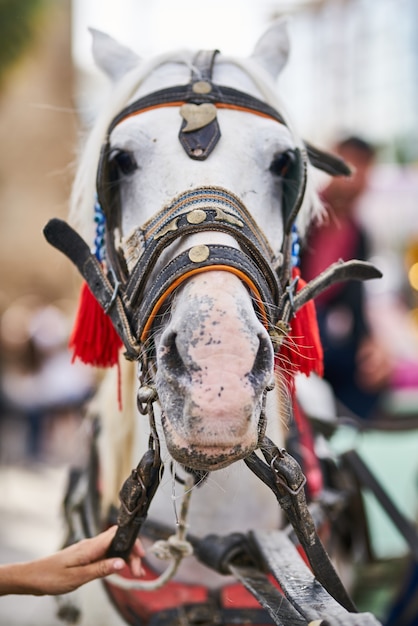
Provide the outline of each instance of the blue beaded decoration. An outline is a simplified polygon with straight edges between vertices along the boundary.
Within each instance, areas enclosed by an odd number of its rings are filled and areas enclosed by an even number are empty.
[[[100,263],[105,259],[105,230],[106,218],[104,214],[103,210],[98,200],[96,198],[94,209],[94,220],[96,224],[96,230],[94,242],[94,248],[93,252]]]
[[[300,264],[300,240],[297,228],[295,224],[292,227],[291,238],[292,236],[291,255],[292,267],[298,267]]]

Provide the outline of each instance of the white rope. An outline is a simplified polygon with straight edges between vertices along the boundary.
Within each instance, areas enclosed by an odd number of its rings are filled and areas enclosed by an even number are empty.
[[[164,572],[158,577],[152,580],[128,579],[116,574],[109,575],[107,580],[119,588],[130,590],[137,590],[152,591],[160,588],[172,579],[176,572],[183,558],[193,555],[193,547],[185,538],[186,529],[187,529],[186,521],[192,489],[194,481],[191,476],[186,479],[185,484],[180,515],[177,525],[176,533],[172,535],[166,540],[157,540],[150,549],[156,557],[163,560],[171,560],[170,564]]]

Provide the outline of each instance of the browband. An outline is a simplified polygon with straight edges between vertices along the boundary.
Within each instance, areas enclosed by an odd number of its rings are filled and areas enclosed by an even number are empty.
[[[211,91],[206,93],[190,92],[190,85],[174,86],[160,90],[147,95],[135,101],[122,110],[112,121],[108,129],[108,136],[121,121],[133,115],[160,107],[179,106],[187,102],[191,102],[195,104],[212,103],[219,108],[230,108],[259,114],[273,119],[286,126],[283,116],[275,108],[253,96],[233,88],[210,83]]]

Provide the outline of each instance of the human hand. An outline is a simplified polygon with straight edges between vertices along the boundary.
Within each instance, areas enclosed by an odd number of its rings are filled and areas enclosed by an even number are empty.
[[[82,585],[97,578],[102,578],[110,574],[120,571],[126,564],[122,558],[106,558],[107,551],[116,532],[117,527],[113,526],[95,537],[83,540],[61,550],[53,555],[30,562],[0,566],[0,595],[12,594],[55,595],[67,593],[76,589]],[[143,573],[140,559],[145,555],[141,544],[137,539],[127,562],[134,577],[140,577]]]

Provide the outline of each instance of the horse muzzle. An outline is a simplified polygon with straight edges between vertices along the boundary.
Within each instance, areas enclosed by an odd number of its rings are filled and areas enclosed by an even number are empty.
[[[263,421],[262,416],[263,400],[267,389],[271,388],[274,372],[273,346],[266,330],[258,319],[248,292],[239,279],[228,272],[213,271],[189,281],[177,296],[170,320],[157,340],[157,390],[164,416],[163,425],[169,450],[173,457],[189,466],[224,466],[252,452],[257,446]]]

